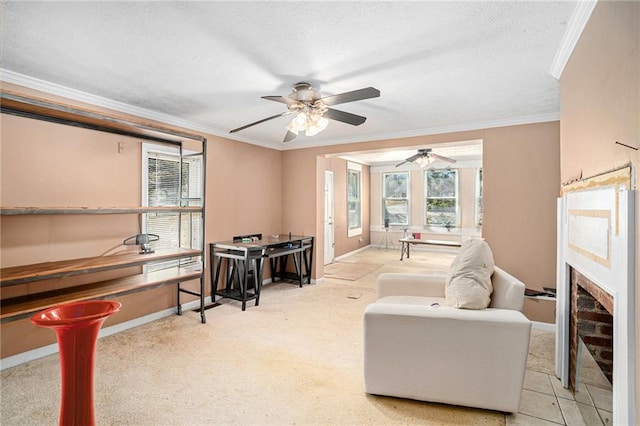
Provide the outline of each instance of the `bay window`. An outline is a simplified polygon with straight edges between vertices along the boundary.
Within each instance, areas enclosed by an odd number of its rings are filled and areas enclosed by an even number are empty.
[[[362,165],[355,163],[347,162],[347,200],[348,222],[348,237],[350,237],[362,234]]]
[[[385,226],[390,225],[409,225],[409,205],[408,190],[409,176],[408,172],[390,172],[388,173],[383,173],[383,222]]]
[[[458,180],[458,173],[456,169],[434,169],[425,171],[425,226],[450,228],[459,226]]]

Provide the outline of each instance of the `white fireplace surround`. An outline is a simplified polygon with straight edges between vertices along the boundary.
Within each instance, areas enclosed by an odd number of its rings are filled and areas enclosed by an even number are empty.
[[[557,321],[556,348],[556,373],[564,387],[568,387],[569,368],[570,266],[612,295],[614,308],[613,319],[614,332],[613,365],[613,425],[627,425],[635,423],[635,314],[634,274],[634,192],[617,184],[605,186],[588,187],[582,190],[566,192],[558,201]]]

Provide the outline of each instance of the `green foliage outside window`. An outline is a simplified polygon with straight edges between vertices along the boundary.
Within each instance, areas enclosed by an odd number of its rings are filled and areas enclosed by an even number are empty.
[[[453,169],[443,169],[439,170],[429,170],[425,173],[426,179],[426,206],[425,210],[426,214],[425,223],[429,226],[443,227],[450,228],[459,226],[457,193],[458,189],[457,170]]]
[[[362,227],[361,201],[361,172],[356,170],[348,170],[347,177],[347,185],[348,229],[354,229]]]
[[[396,173],[383,173],[383,220],[388,219],[390,225],[408,225],[409,221],[408,179],[410,175],[406,172],[400,172]]]

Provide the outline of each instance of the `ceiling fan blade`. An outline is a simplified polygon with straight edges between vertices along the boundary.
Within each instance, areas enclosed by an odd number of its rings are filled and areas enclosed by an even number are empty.
[[[398,167],[408,162],[405,160],[397,164],[396,165],[395,167]]]
[[[285,112],[262,119],[257,121],[238,128],[231,130],[230,133],[234,133],[245,129],[264,122],[292,113],[289,111],[285,111]]]
[[[429,154],[429,155],[434,158],[438,160],[439,160],[452,163],[456,163],[456,161],[457,160],[446,157],[445,157],[432,153]]]
[[[323,115],[323,117],[334,120],[342,122],[356,126],[360,125],[366,121],[366,117],[361,116],[341,111],[329,108]]]
[[[366,99],[378,97],[380,96],[380,91],[372,87],[361,89],[353,91],[330,96],[321,99],[324,104],[328,106],[351,102]]]
[[[424,156],[424,154],[420,153],[418,153],[414,155],[405,159],[405,162],[413,162],[419,158],[420,158]]]
[[[287,132],[283,141],[284,143],[289,142],[297,137],[297,134],[287,130]]]
[[[264,99],[282,103],[289,105],[299,105],[300,103],[301,102],[295,100],[288,97],[278,96],[263,96],[260,98]]]

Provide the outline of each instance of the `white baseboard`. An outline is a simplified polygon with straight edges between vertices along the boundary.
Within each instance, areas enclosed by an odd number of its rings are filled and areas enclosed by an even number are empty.
[[[371,247],[371,245],[370,244],[365,246],[345,254],[334,258],[334,261],[339,261],[346,258],[356,254],[365,250]]]
[[[4,370],[24,363],[57,353],[59,351],[58,344],[55,343],[1,359],[0,362],[0,370]],[[175,307],[140,317],[104,328],[100,330],[98,338],[104,337],[154,321],[164,317],[176,314],[177,311]],[[200,300],[195,300],[182,305],[182,310],[186,311],[199,308]],[[206,297],[204,303],[211,303],[211,297]]]

